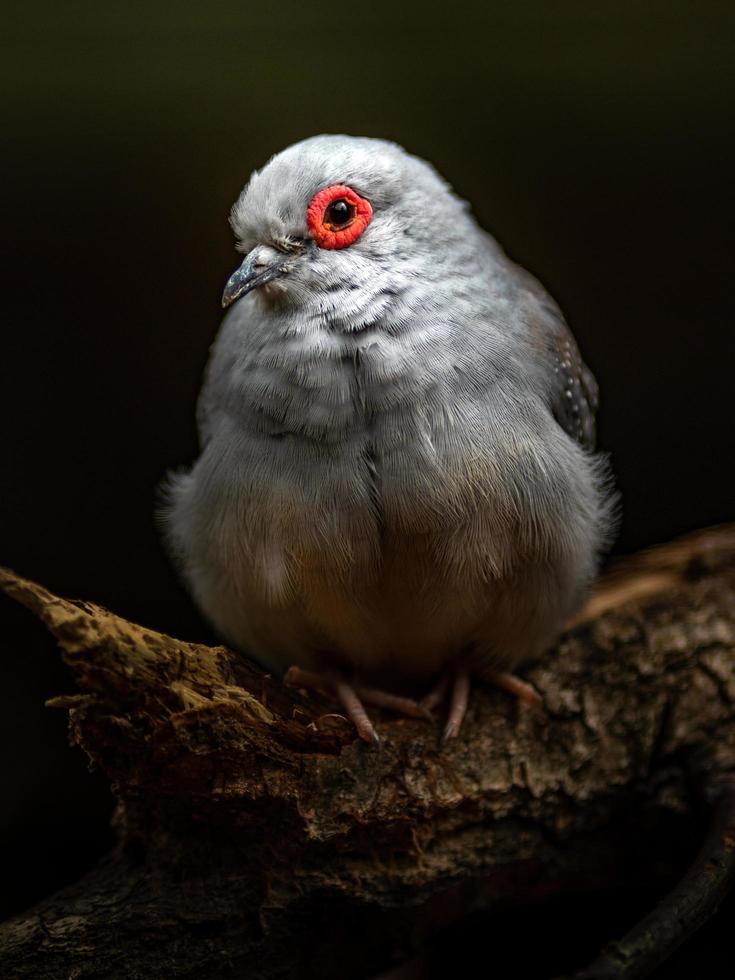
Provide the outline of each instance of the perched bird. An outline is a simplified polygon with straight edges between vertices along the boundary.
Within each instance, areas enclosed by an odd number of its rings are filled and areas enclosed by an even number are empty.
[[[245,261],[226,283],[222,303],[229,311],[214,345],[198,407],[201,454],[190,471],[170,477],[164,515],[167,535],[196,602],[223,638],[298,685],[322,687],[339,700],[365,741],[378,741],[364,704],[381,704],[420,717],[451,688],[445,739],[458,733],[473,673],[530,699],[533,690],[508,671],[545,651],[582,599],[612,526],[612,507],[605,462],[593,454],[597,387],[557,306],[535,279],[509,260],[430,165],[383,140],[321,135],[290,146],[253,174],[232,210],[231,223]],[[422,702],[396,692],[413,683],[416,691],[437,684]]]

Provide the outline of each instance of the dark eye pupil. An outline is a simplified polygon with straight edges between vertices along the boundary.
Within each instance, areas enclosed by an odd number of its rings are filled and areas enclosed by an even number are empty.
[[[325,219],[328,224],[337,226],[346,224],[352,218],[354,211],[354,206],[350,205],[347,201],[340,199],[333,202],[326,208]]]

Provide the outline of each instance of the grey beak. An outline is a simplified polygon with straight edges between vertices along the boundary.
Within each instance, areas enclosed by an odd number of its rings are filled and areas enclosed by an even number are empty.
[[[223,293],[221,302],[223,308],[227,308],[237,300],[252,290],[284,275],[287,270],[285,262],[286,256],[281,256],[269,262],[264,262],[260,248],[256,247],[245,258],[241,265],[228,280]]]

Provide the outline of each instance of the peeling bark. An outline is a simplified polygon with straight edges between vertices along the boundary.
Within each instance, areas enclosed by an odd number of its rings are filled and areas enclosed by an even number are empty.
[[[735,761],[735,528],[723,526],[631,558],[605,579],[555,650],[525,673],[544,699],[541,708],[524,709],[496,690],[476,690],[460,739],[439,748],[440,725],[385,715],[377,718],[383,742],[378,751],[365,746],[328,700],[286,688],[246,659],[226,649],[186,643],[133,624],[91,603],[65,600],[6,571],[0,579],[5,591],[32,610],[54,634],[80,691],[50,703],[69,712],[71,737],[109,778],[116,797],[119,846],[93,873],[0,927],[3,977],[307,977],[366,976],[412,953],[432,931],[466,913],[609,885],[629,877],[631,857],[646,834],[717,800]],[[357,972],[344,971],[347,954]]]

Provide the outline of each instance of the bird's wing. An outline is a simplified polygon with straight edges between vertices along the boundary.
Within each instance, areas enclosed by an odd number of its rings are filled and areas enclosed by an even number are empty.
[[[552,372],[553,378],[549,393],[549,406],[555,419],[562,428],[586,450],[591,451],[595,449],[596,435],[595,417],[598,406],[598,385],[593,375],[582,359],[574,338],[563,316],[554,303],[546,296],[542,308],[542,322],[535,326],[538,333],[538,342]]]
[[[545,388],[548,406],[554,418],[567,434],[587,450],[594,451],[596,440],[595,416],[598,406],[598,385],[592,373],[583,361],[574,337],[560,309],[541,284],[528,272],[508,259],[493,239],[488,243],[496,261],[517,291],[516,300],[523,311],[525,321],[530,334],[529,339],[534,353],[539,359],[544,378],[551,381]]]

